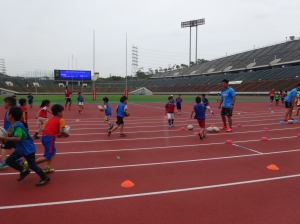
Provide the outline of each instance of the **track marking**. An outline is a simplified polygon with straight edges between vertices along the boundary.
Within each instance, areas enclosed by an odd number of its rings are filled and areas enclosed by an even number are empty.
[[[165,165],[174,164],[187,163],[194,162],[211,161],[216,160],[231,159],[248,157],[259,156],[288,153],[296,152],[300,152],[300,148],[295,150],[279,151],[266,153],[256,154],[241,155],[235,156],[217,157],[205,158],[189,160],[181,160],[165,162],[148,163],[140,164],[123,165],[113,166],[96,167],[84,168],[65,169],[63,170],[55,170],[55,172],[60,172],[87,171],[92,170],[113,169],[121,168],[140,167],[146,166]],[[0,176],[16,175],[20,174],[17,172],[13,172],[15,173],[0,173]]]
[[[49,206],[66,204],[70,204],[88,202],[101,201],[119,199],[138,197],[157,195],[176,193],[201,190],[218,188],[225,187],[235,186],[249,184],[265,182],[272,181],[288,179],[293,178],[299,178],[300,174],[297,174],[293,175],[281,176],[269,178],[257,179],[245,181],[235,182],[231,182],[223,184],[219,184],[203,186],[188,188],[183,188],[171,190],[158,191],[142,193],[122,195],[111,196],[94,198],[81,199],[75,200],[71,200],[51,202],[37,203],[27,204],[23,204],[7,206],[0,206],[0,210],[10,209],[27,208],[32,207]]]
[[[259,154],[263,154],[263,153],[255,150],[249,149],[251,148],[246,148],[246,147],[235,144],[232,145],[248,150]]]

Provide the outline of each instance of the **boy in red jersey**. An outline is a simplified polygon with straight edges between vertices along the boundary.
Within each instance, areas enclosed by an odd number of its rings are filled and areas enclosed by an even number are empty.
[[[169,101],[165,106],[166,109],[165,112],[168,117],[169,128],[174,127],[174,118],[175,104],[173,102],[173,97],[171,96],[169,97],[168,98]]]
[[[28,127],[28,110],[26,106],[26,99],[21,98],[19,101],[20,107],[21,108],[23,113],[22,114],[22,118],[21,116],[20,122],[22,122],[24,126],[27,130],[29,130]]]
[[[64,131],[65,123],[66,122],[62,119],[63,115],[63,110],[64,110],[63,106],[62,106],[58,104],[54,104],[51,109],[52,113],[54,116],[47,121],[45,125],[43,134],[42,139],[42,143],[44,147],[44,157],[39,158],[36,160],[36,164],[39,164],[47,161],[46,166],[43,170],[46,173],[50,173],[54,172],[54,169],[50,167],[52,161],[56,153],[55,143],[56,137],[67,137],[70,135]]]
[[[65,110],[71,110],[71,106],[72,102],[70,96],[72,93],[73,92],[69,90],[67,86],[66,87],[66,88],[64,92],[65,94]],[[69,108],[67,108],[67,104],[69,103]]]

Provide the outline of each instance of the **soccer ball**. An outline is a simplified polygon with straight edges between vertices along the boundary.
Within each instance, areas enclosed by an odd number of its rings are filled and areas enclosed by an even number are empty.
[[[220,132],[220,129],[217,127],[213,127],[214,132]]]
[[[288,120],[289,125],[290,124],[293,124],[294,122],[294,120]]]
[[[188,125],[187,128],[189,130],[193,130],[194,127],[192,125]]]
[[[213,127],[208,127],[207,130],[209,132],[213,132],[214,131]]]

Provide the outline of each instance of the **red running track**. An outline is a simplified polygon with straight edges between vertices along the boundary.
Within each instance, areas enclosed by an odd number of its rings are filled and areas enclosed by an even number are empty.
[[[53,163],[56,172],[51,174],[51,183],[38,189],[35,185],[39,178],[32,172],[23,182],[16,182],[17,173],[11,169],[0,171],[1,189],[0,213],[3,221],[13,223],[20,221],[20,217],[27,223],[60,223],[104,223],[277,223],[299,223],[300,218],[298,214],[300,173],[299,163],[300,151],[297,134],[300,133],[299,123],[279,125],[285,110],[281,107],[272,107],[272,114],[266,102],[238,103],[235,109],[234,124],[241,123],[242,128],[235,128],[233,133],[210,134],[202,141],[190,131],[180,131],[179,127],[193,124],[196,128],[196,122],[189,119],[189,112],[194,104],[188,103],[183,104],[184,114],[175,118],[175,128],[168,130],[162,103],[142,104],[129,104],[131,116],[125,119],[125,131],[128,136],[122,140],[116,131],[110,138],[106,134],[107,125],[103,124],[103,115],[97,110],[95,105],[86,105],[85,115],[80,115],[74,110],[65,112],[65,120],[72,127],[71,138],[57,140],[58,153]],[[208,114],[207,125],[221,126],[220,116],[212,117]],[[136,184],[133,188],[124,189],[119,184],[128,179]],[[36,126],[33,117],[36,111],[30,114],[30,129],[33,133]],[[36,141],[37,155],[41,156],[44,151],[40,142]],[[271,171],[265,168],[271,164],[276,164],[281,170]],[[231,139],[235,145],[224,145],[226,139]],[[259,141],[262,136],[270,138],[268,142]],[[217,115],[216,104],[212,102],[212,107]],[[269,131],[262,131],[263,127],[268,127]]]

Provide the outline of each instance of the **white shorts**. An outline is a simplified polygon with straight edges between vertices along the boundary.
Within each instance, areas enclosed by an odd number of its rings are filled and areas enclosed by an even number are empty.
[[[84,102],[78,102],[79,107],[80,106],[83,106],[84,104]]]
[[[38,124],[45,124],[46,123],[48,119],[47,118],[39,117],[38,116],[37,123]]]
[[[168,119],[174,119],[174,113],[167,113]]]

